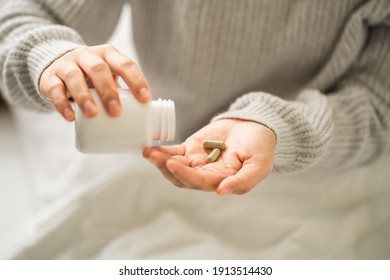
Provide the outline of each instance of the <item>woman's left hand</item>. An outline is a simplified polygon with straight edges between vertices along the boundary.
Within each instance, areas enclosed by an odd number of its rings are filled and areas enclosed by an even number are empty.
[[[248,192],[266,177],[272,171],[276,139],[274,132],[265,126],[256,122],[234,119],[222,119],[213,122],[204,127],[190,137],[183,143],[179,145],[145,148],[143,155],[159,168],[163,175],[174,184],[179,187],[209,191],[215,191],[220,195],[232,193],[237,194],[243,194]],[[210,150],[203,147],[203,140],[220,140],[225,141],[226,147],[221,153],[217,161],[210,163],[206,162],[207,157]]]

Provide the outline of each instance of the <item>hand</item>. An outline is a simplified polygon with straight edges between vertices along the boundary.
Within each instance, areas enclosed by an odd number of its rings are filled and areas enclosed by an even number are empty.
[[[215,191],[220,195],[231,193],[238,194],[243,194],[248,192],[268,175],[272,171],[276,138],[272,130],[256,122],[233,119],[222,119],[209,124],[188,138],[185,142],[180,145],[145,148],[143,155],[159,168],[163,175],[174,184],[179,187],[196,189],[206,191]],[[217,161],[213,163],[206,163],[208,152],[203,146],[203,140],[221,140],[225,141],[226,147],[222,152]]]
[[[109,45],[100,45],[102,46],[84,47],[76,49],[65,54],[56,60],[42,73],[39,84],[40,91],[43,96],[52,101],[57,110],[67,121],[74,121],[74,112],[68,98],[72,98],[82,110],[86,116],[93,117],[99,112],[89,92],[89,86],[95,87],[102,101],[107,112],[112,116],[118,116],[121,112],[121,107],[117,89],[119,86],[117,80],[119,75],[125,81],[138,101],[142,103],[147,103],[152,98],[148,84],[143,74],[137,65],[131,60]]]

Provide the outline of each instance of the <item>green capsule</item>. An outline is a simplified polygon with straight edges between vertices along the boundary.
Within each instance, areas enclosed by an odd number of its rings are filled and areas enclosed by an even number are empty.
[[[203,146],[204,148],[208,148],[212,149],[217,148],[221,150],[225,149],[225,143],[224,141],[216,140],[204,140],[203,142]]]
[[[214,148],[210,153],[207,158],[206,160],[208,164],[209,163],[215,162],[218,158],[221,152],[221,150],[217,148]]]

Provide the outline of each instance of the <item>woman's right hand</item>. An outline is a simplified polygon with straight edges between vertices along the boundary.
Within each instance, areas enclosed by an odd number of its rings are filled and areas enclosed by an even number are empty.
[[[129,87],[137,100],[142,103],[148,103],[152,98],[149,86],[146,79],[137,64],[122,54],[111,45],[98,45],[100,46],[83,47],[75,49],[61,56],[45,69],[40,78],[39,85],[39,90],[44,97],[52,101],[58,112],[68,121],[73,121],[75,117],[74,111],[68,99],[72,98],[82,110],[86,116],[91,117],[95,116],[99,112],[89,92],[89,87],[93,86],[97,91],[102,101],[106,111],[112,116],[119,116],[121,112],[121,107],[117,89],[118,87],[118,77],[120,76]]]

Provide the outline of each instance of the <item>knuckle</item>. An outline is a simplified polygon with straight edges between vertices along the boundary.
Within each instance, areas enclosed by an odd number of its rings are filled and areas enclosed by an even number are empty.
[[[55,67],[55,62],[54,62],[48,66],[42,73],[41,78],[40,76],[40,81],[42,81],[47,80],[53,76],[55,71],[53,70]]]
[[[70,68],[65,70],[64,70],[63,74],[65,79],[71,79],[78,76],[81,72],[80,69],[76,68]]]
[[[72,60],[74,61],[78,61],[82,58],[86,56],[89,56],[92,52],[93,54],[93,50],[92,48],[87,46],[88,47],[81,47],[76,49],[69,53],[69,55],[73,57]]]
[[[64,63],[72,63],[85,54],[86,50],[86,48],[84,47],[79,47],[68,52],[56,59],[56,61],[52,64],[56,64],[58,66],[63,64]]]
[[[127,69],[135,67],[137,67],[136,63],[133,61],[129,59],[127,59],[125,60],[120,62],[119,64],[119,68],[122,69]]]
[[[93,72],[101,72],[101,71],[106,69],[107,65],[106,64],[104,61],[98,61],[94,63],[89,67],[92,73]]]
[[[86,51],[87,53],[88,47],[81,47],[74,49],[71,51],[70,51],[63,56],[70,56],[74,54],[79,55],[84,54]]]
[[[62,83],[58,82],[58,83],[53,84],[48,87],[46,96],[54,103],[59,103],[63,102],[66,98],[64,94],[64,86]]]
[[[104,44],[100,46],[102,47],[101,48],[105,50],[105,51],[109,51],[116,50],[114,46],[110,44]]]
[[[55,82],[48,86],[47,91],[50,95],[56,92],[62,92],[64,90],[64,86],[62,82]]]

